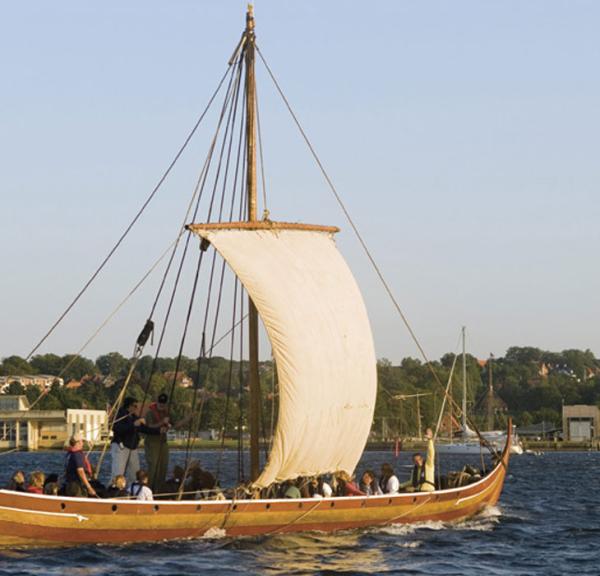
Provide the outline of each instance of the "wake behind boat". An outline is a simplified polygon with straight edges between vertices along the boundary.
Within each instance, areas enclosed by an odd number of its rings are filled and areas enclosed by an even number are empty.
[[[264,496],[272,487],[301,478],[318,478],[328,474],[350,478],[356,469],[371,429],[377,391],[376,359],[370,325],[362,295],[349,268],[334,243],[337,227],[271,221],[265,205],[262,220],[258,216],[257,187],[257,159],[259,152],[254,64],[256,49],[252,8],[248,9],[246,29],[229,63],[229,82],[215,137],[192,200],[194,220],[199,213],[199,205],[215,151],[213,196],[204,223],[188,223],[178,236],[168,271],[181,238],[186,233],[181,266],[193,236],[199,243],[195,280],[187,320],[192,314],[198,279],[209,265],[198,370],[210,357],[218,339],[217,330],[225,265],[234,272],[234,313],[229,332],[241,355],[246,345],[241,333],[247,322],[248,373],[239,374],[240,398],[247,382],[249,389],[250,473],[247,479],[240,467],[240,482],[247,481],[248,497],[234,496],[190,501],[181,499],[147,501],[50,496],[0,490],[0,544],[5,546],[92,543],[150,542],[215,535],[239,536],[312,530],[327,531],[402,523],[460,520],[475,515],[498,501],[508,467],[512,426],[508,426],[506,447],[494,456],[494,467],[451,488],[431,479],[429,491],[414,490],[406,493],[310,498],[268,498]],[[259,315],[271,344],[278,377],[278,416],[266,465],[260,470],[261,390],[258,357]],[[119,412],[130,378],[155,325],[151,317],[137,340],[136,351],[121,393],[111,412],[112,422]],[[192,426],[190,422],[185,474],[191,470]],[[195,388],[193,409],[201,410],[203,399],[199,384]],[[245,110],[244,122],[236,125],[240,107]],[[218,255],[222,260],[221,273],[215,263]],[[189,328],[186,320],[181,349]],[[229,174],[230,162],[236,166],[234,175]],[[237,165],[233,158],[236,143],[238,147]],[[240,454],[244,442],[240,424]],[[221,127],[220,151],[216,144]],[[175,297],[179,273],[171,300]]]

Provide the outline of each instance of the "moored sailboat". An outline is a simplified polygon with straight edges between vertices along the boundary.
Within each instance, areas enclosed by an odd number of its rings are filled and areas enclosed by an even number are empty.
[[[256,130],[254,71],[254,18],[249,9],[246,29],[231,61],[245,65],[246,144],[245,149],[246,184],[245,221],[225,221],[188,224],[187,230],[199,238],[201,251],[215,250],[226,262],[248,294],[251,482],[258,495],[263,488],[299,477],[312,477],[343,471],[351,475],[357,467],[371,428],[377,391],[376,359],[370,325],[362,296],[348,266],[335,245],[336,227],[259,220],[257,215]],[[18,493],[0,489],[0,545],[66,545],[80,543],[148,542],[215,535],[238,536],[316,530],[325,531],[427,521],[454,521],[472,516],[498,501],[508,466],[511,429],[509,425],[506,448],[496,458],[493,468],[480,479],[460,487],[432,491],[367,496],[281,499],[273,498],[139,501],[112,499],[75,498]],[[260,471],[259,428],[258,320],[260,315],[270,341],[277,368],[279,391],[278,420],[266,466]]]
[[[485,449],[477,433],[470,428],[467,421],[467,381],[466,358],[466,348],[465,344],[466,336],[466,328],[462,327],[461,333],[462,339],[462,387],[461,426],[460,437],[456,439],[451,438],[449,442],[440,443],[437,449],[439,454],[470,455],[475,455],[479,456]],[[515,455],[523,454],[523,448],[514,427],[513,428],[509,439],[503,430],[496,430],[482,431],[479,433],[482,439],[497,451],[501,451],[507,443],[509,447],[510,454]],[[492,393],[491,381],[488,388],[488,396]],[[488,419],[493,421],[493,417]]]

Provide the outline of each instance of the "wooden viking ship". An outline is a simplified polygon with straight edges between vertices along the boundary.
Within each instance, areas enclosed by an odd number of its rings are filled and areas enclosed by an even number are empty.
[[[246,28],[236,52],[245,64],[247,222],[190,223],[186,229],[199,237],[202,250],[215,249],[241,282],[249,298],[249,347],[251,481],[258,489],[299,477],[313,477],[338,471],[354,472],[365,447],[373,420],[377,388],[376,360],[370,325],[362,295],[334,240],[336,227],[275,222],[257,219],[254,66],[254,18],[249,8]],[[303,531],[328,531],[430,521],[456,521],[476,515],[499,500],[508,466],[511,429],[509,424],[507,445],[490,471],[479,480],[462,487],[392,495],[287,499],[161,500],[146,502],[122,499],[69,498],[0,490],[0,546],[41,546],[92,543],[157,542],[167,540],[219,536],[267,535]],[[279,396],[277,423],[266,465],[259,470],[259,427],[256,390],[259,385],[257,331],[259,314],[272,346],[277,369]]]

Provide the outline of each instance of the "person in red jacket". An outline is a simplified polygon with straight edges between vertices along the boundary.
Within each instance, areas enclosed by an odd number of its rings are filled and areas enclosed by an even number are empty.
[[[341,471],[336,474],[336,477],[340,490],[338,494],[344,496],[366,496],[365,492],[361,491],[354,481],[352,479],[348,473],[344,471]]]
[[[43,489],[45,478],[44,472],[39,471],[35,471],[30,474],[29,481],[29,485],[26,492],[38,494],[43,494]]]

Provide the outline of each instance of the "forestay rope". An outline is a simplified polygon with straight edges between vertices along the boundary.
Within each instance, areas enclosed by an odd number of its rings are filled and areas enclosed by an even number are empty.
[[[438,386],[445,392],[445,388],[407,318],[395,297],[381,270],[358,229],[332,181],[322,163],[300,122],[257,44],[256,50],[268,73],[293,120],[296,125],[327,183],[336,201],[353,231],[396,310],[404,324]],[[478,428],[469,416],[465,415],[466,420],[470,423],[477,434],[481,443],[487,447],[493,455],[497,452],[495,448],[483,438]],[[462,410],[452,398],[448,397],[449,402],[453,404],[458,413],[462,415]]]

